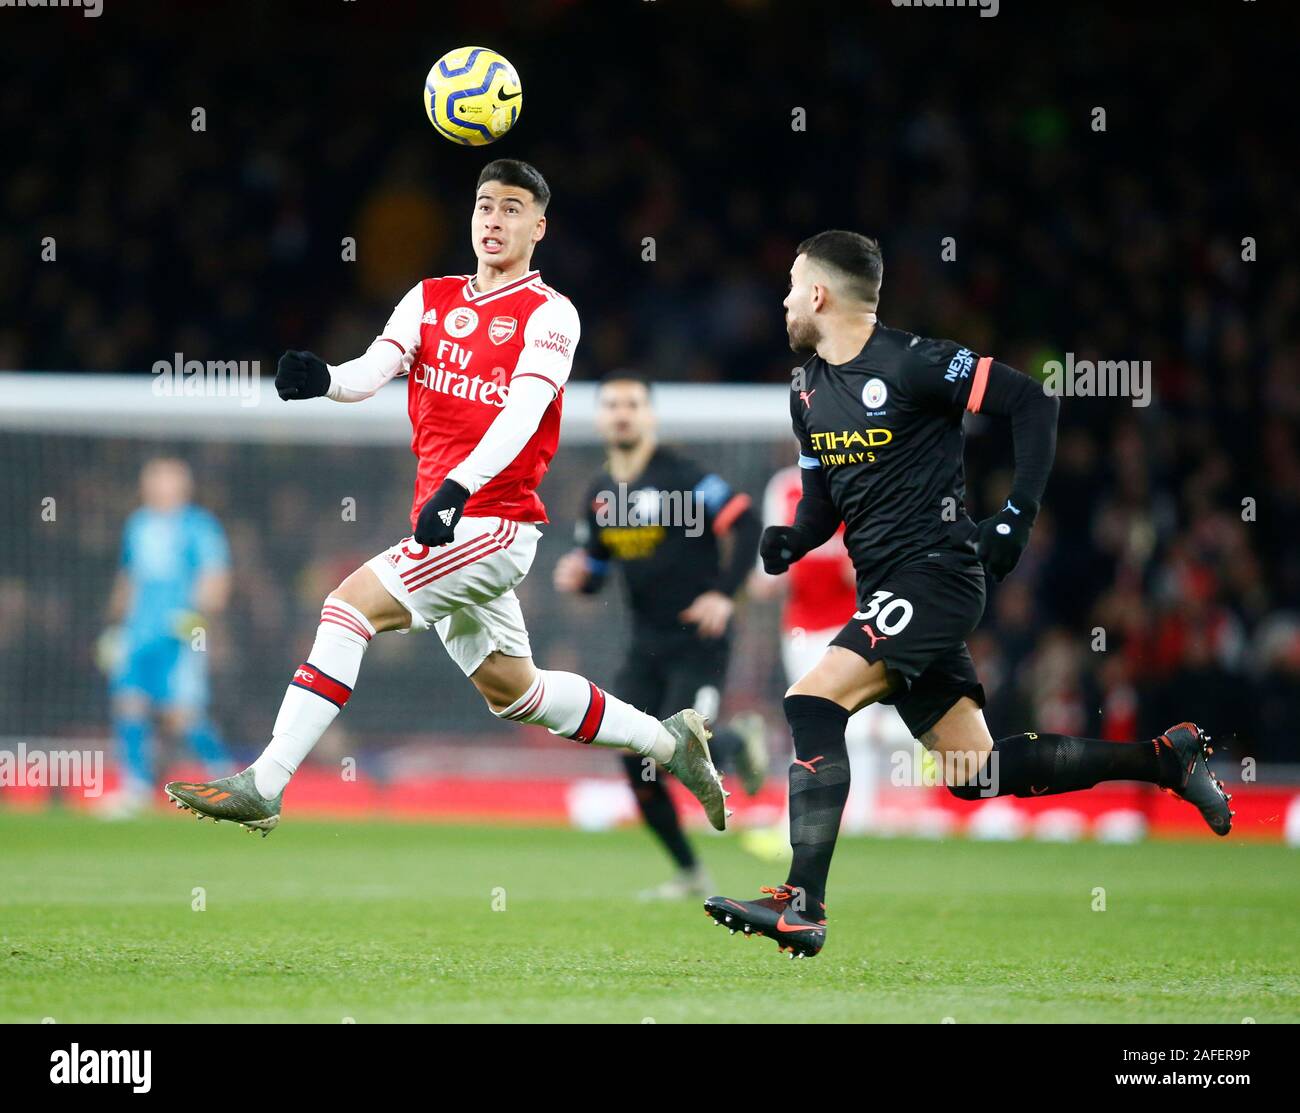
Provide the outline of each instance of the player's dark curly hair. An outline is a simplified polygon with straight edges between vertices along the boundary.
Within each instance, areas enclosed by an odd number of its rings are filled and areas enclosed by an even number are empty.
[[[507,185],[529,190],[538,206],[544,210],[551,197],[551,190],[540,172],[530,164],[521,160],[506,158],[501,158],[492,161],[483,168],[477,183],[480,188],[488,181],[497,181]]]
[[[878,241],[862,234],[843,230],[827,230],[810,237],[799,244],[797,252],[828,266],[850,280],[850,290],[856,297],[874,307],[878,303],[883,274],[883,258]]]
[[[598,381],[601,386],[614,382],[633,382],[641,384],[649,395],[653,393],[653,387],[652,380],[645,374],[632,368],[620,367],[605,372]]]

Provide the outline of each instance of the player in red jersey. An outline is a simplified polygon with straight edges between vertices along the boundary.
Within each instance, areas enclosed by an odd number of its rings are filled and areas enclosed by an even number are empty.
[[[843,539],[843,524],[831,538],[797,563],[782,577],[770,576],[759,566],[751,575],[747,587],[750,598],[773,598],[784,593],[781,617],[781,649],[783,666],[789,683],[794,683],[820,659],[830,642],[857,609],[854,568]],[[863,708],[848,718],[846,740],[852,771],[852,787],[844,810],[843,829],[857,833],[872,829],[880,750],[913,749],[913,739],[900,719],[890,708],[876,704]],[[764,525],[791,525],[803,491],[799,466],[791,466],[774,473],[764,494]],[[790,850],[784,821],[779,831],[747,831],[741,843],[761,856],[787,856]]]
[[[284,787],[351,695],[367,645],[377,632],[433,629],[498,718],[541,725],[579,742],[624,749],[665,765],[698,797],[715,828],[725,828],[724,790],[708,751],[708,729],[697,711],[686,709],[660,722],[573,673],[536,669],[515,589],[530,569],[546,513],[536,490],[557,447],[562,400],[580,330],[577,311],[530,267],[533,251],[545,234],[549,187],[534,167],[514,159],[490,162],[479,177],[471,225],[477,273],[422,280],[402,298],[381,334],[360,358],[333,367],[309,352],[285,352],[275,382],[282,399],[328,398],[345,403],[363,401],[396,376],[406,375],[417,475],[410,535],[351,574],[326,598],[314,646],[286,691],[269,745],[252,767],[212,783],[171,782],[165,792],[180,807],[267,833],[279,823]]]

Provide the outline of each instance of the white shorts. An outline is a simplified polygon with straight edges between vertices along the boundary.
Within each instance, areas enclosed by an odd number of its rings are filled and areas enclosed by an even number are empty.
[[[536,525],[492,517],[465,517],[457,525],[452,543],[435,549],[408,538],[366,562],[387,590],[411,613],[411,631],[436,629],[450,655],[466,675],[472,674],[494,650],[509,656],[531,656],[530,642],[514,587],[522,581],[531,566],[541,534]]]
[[[852,746],[855,742],[891,747],[911,744],[911,735],[892,707],[878,702],[857,711],[850,719],[846,731],[846,738]],[[843,626],[816,630],[799,629],[783,631],[781,642],[782,659],[788,682],[794,684],[818,663]]]
[[[808,630],[801,627],[783,631],[781,642],[782,661],[788,681],[792,684],[813,668],[819,661],[829,646],[832,639],[842,630],[841,626],[816,630]]]

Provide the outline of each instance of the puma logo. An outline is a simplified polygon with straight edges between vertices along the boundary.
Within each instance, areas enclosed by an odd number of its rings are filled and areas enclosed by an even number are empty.
[[[807,409],[811,409],[811,397],[815,392],[815,387],[812,391],[800,391],[800,398],[804,403]]]
[[[803,767],[814,775],[819,771],[814,768],[814,763],[824,760],[824,755],[819,755],[807,761],[803,761],[795,758],[793,763]]]
[[[862,630],[871,638],[871,649],[875,648],[879,641],[886,640],[888,636],[884,635],[878,635],[873,629],[869,623],[863,623]]]

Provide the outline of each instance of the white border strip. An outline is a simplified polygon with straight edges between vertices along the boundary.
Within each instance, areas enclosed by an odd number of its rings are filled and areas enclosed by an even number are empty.
[[[364,403],[342,404],[322,399],[287,404],[276,396],[270,377],[262,381],[255,405],[236,397],[160,397],[153,392],[154,376],[1,372],[0,377],[0,430],[126,436],[140,438],[376,445],[409,445],[410,437],[405,380],[398,380]],[[659,384],[653,389],[661,430],[675,441],[731,441],[790,438],[788,390],[781,384]],[[595,383],[577,381],[565,389],[561,440],[577,444],[594,444]]]

